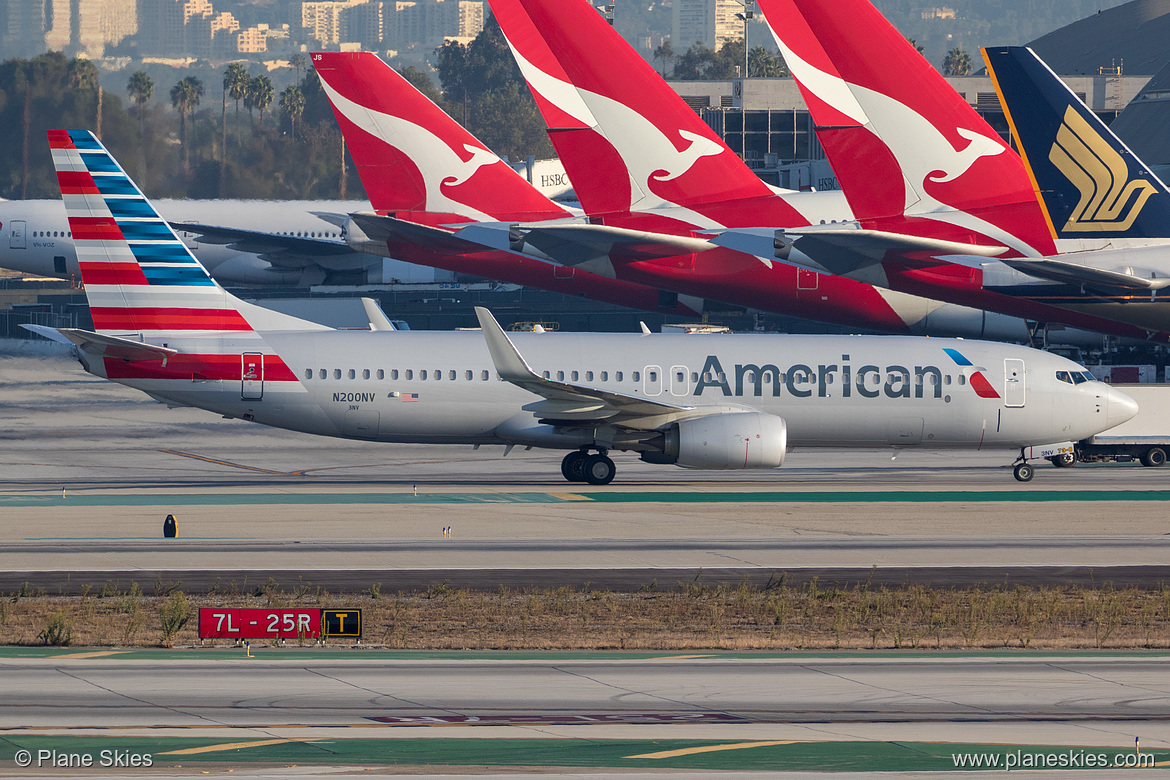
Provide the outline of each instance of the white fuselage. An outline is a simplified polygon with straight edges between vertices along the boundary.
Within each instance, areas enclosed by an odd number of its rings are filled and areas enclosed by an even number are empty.
[[[1134,403],[1107,385],[1094,381],[1076,384],[1058,379],[1057,373],[1084,370],[1066,358],[1021,347],[984,342],[910,337],[617,335],[546,333],[513,335],[514,344],[536,372],[554,380],[706,411],[762,411],[785,419],[790,445],[835,446],[1015,447],[1078,440],[1116,425],[1134,413]],[[186,335],[150,340],[187,353],[238,356],[245,352],[278,355],[286,368],[247,380],[194,376],[172,357],[171,365],[88,360],[90,370],[163,399],[269,425],[323,435],[397,442],[495,443],[569,449],[593,444],[596,422],[575,426],[542,425],[524,406],[540,400],[539,396],[499,379],[482,337],[479,333],[318,331],[314,332],[268,332],[243,338]],[[619,448],[650,449],[651,421]]]
[[[175,225],[179,235],[213,276],[225,284],[296,286],[321,283],[330,273],[357,273],[361,283],[436,282],[436,269],[359,252],[330,256],[286,256],[280,264],[272,264],[255,252],[246,251],[229,244],[198,242],[196,233],[181,230],[184,222],[322,241],[347,248],[342,229],[316,214],[323,213],[342,219],[350,212],[369,209],[363,201],[309,201],[197,200],[178,199],[153,201],[162,216]],[[81,279],[63,203],[59,200],[28,200],[24,201],[0,201],[0,267],[42,276]],[[439,282],[449,277],[443,271]]]

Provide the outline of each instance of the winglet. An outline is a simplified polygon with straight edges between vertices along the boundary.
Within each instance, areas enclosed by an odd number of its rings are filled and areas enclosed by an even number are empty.
[[[366,297],[361,297],[360,300],[372,331],[392,331],[396,330],[395,326],[391,323],[377,303],[372,298]]]
[[[503,380],[513,382],[522,382],[540,378],[530,367],[507,336],[489,310],[483,307],[475,307],[475,312],[479,322],[496,371]]]

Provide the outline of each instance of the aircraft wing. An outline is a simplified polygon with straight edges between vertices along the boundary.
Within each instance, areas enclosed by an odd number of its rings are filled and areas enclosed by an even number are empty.
[[[388,241],[404,242],[421,246],[428,249],[458,253],[481,252],[487,247],[484,243],[473,241],[454,235],[447,230],[380,215],[355,213],[350,216],[371,241],[382,244]]]
[[[656,233],[595,224],[561,224],[557,225],[519,225],[513,228],[513,248],[519,251],[523,244],[529,244],[563,265],[577,266],[601,258],[619,261],[632,262],[693,254],[713,249],[715,245],[705,239]]]
[[[630,424],[639,418],[657,418],[660,422],[662,415],[678,415],[694,410],[693,406],[680,405],[543,378],[531,368],[488,310],[477,306],[475,310],[497,373],[505,380],[545,399],[522,407],[542,418],[561,421],[604,422],[614,425]]]
[[[1112,270],[1098,268],[1051,258],[1032,259],[1028,258],[1013,258],[1001,260],[1007,265],[1022,272],[1035,277],[1092,288],[1113,290],[1144,291],[1157,291],[1170,286],[1170,277],[1143,277],[1136,274],[1134,269]]]
[[[329,259],[352,256],[359,253],[344,243],[333,240],[284,235],[275,233],[225,227],[197,223],[171,222],[172,227],[176,230],[194,234],[197,241],[202,243],[226,245],[243,253],[255,254],[276,266],[289,267],[301,267],[312,264],[330,267]]]
[[[129,362],[163,360],[164,364],[172,356],[179,353],[175,349],[97,333],[79,329],[65,328],[56,329],[37,325],[22,325],[22,327],[58,342],[65,340],[88,354],[98,357],[108,357]]]
[[[777,230],[774,237],[775,256],[784,260],[840,276],[849,276],[871,266],[880,264],[890,252],[932,255],[960,255],[994,257],[1006,251],[1006,247],[969,244],[867,229],[836,228],[822,229],[814,228],[799,230]]]

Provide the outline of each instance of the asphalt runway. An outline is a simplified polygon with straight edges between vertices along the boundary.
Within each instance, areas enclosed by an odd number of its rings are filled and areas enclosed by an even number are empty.
[[[616,657],[564,654],[486,658],[432,658],[359,652],[321,656],[315,651],[269,651],[247,659],[237,650],[132,655],[68,653],[54,657],[0,657],[0,744],[23,745],[24,736],[99,737],[112,743],[148,737],[156,741],[202,738],[238,748],[265,741],[396,740],[410,741],[459,740],[639,741],[713,740],[748,748],[785,743],[887,743],[891,741],[1129,748],[1136,735],[1150,752],[1170,748],[1170,672],[1164,655],[926,655],[915,658],[892,654],[848,655]],[[737,769],[737,755],[729,755],[722,768]]]
[[[717,729],[722,737],[792,739],[857,737],[880,738],[882,724],[921,724],[921,738],[954,741],[959,728],[982,728],[1020,743],[1022,730],[1039,729],[1070,744],[1100,745],[1104,734],[1150,736],[1152,747],[1170,748],[1170,673],[1165,654],[1101,656],[991,654],[910,658],[875,653],[873,658],[823,656],[612,658],[552,654],[554,658],[398,660],[391,656],[314,658],[313,649],[245,658],[242,652],[223,649],[123,660],[115,654],[98,658],[0,658],[0,730],[58,728],[63,710],[71,710],[69,729],[171,729],[210,733],[220,729],[270,729],[278,737],[288,728],[332,729],[376,726],[380,735],[401,732],[426,737],[451,736],[437,729],[406,730],[431,725],[476,726],[462,736],[493,736],[493,730],[518,728],[508,718],[530,718],[543,736],[594,735],[611,728],[646,730],[646,738],[701,738]]]

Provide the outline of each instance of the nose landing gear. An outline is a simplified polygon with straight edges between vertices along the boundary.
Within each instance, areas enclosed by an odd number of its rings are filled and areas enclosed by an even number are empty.
[[[570,452],[562,461],[561,470],[565,479],[571,482],[585,482],[595,485],[604,485],[612,482],[616,473],[616,467],[613,461],[607,456],[607,450],[601,449],[598,453],[590,455],[588,449],[583,449]]]

